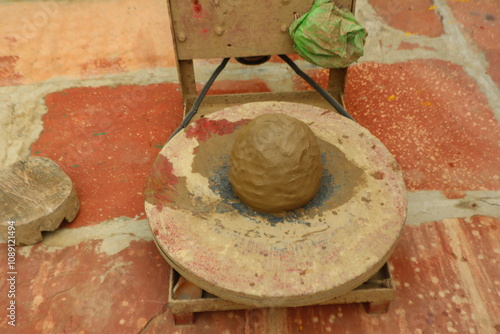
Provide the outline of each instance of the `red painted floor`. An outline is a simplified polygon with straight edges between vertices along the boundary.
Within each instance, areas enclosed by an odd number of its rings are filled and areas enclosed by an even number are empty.
[[[346,105],[358,122],[367,128],[387,146],[403,169],[408,190],[495,190],[500,188],[499,168],[500,164],[499,146],[500,130],[491,108],[475,83],[459,66],[439,60],[419,60],[388,65],[372,63],[365,63],[351,68],[347,86]],[[398,85],[394,85],[394,77],[398,77]]]
[[[425,36],[434,37],[441,35],[444,31],[439,16],[434,12],[435,7],[432,0],[415,0],[399,1],[369,0],[376,11],[384,21],[392,27],[401,30],[408,34],[425,35]]]
[[[491,76],[500,88],[500,45],[498,42],[498,37],[500,33],[500,25],[498,22],[500,19],[500,7],[496,1],[459,1],[447,0],[457,20],[462,25],[465,36],[479,47],[484,53],[489,65],[487,73]]]
[[[24,1],[0,3],[0,12],[9,13],[0,29],[0,124],[11,137],[8,147],[23,139],[23,132],[11,133],[10,120],[21,123],[26,99],[35,98],[35,105],[44,107],[43,130],[26,154],[51,158],[71,177],[81,201],[81,210],[74,223],[65,223],[57,233],[45,233],[45,242],[33,246],[16,248],[16,328],[7,324],[8,290],[4,260],[0,260],[0,327],[2,333],[260,333],[264,334],[289,333],[500,333],[500,208],[496,215],[431,221],[415,226],[406,225],[400,242],[390,260],[398,294],[385,315],[370,315],[358,304],[205,313],[197,315],[194,326],[175,327],[168,304],[167,275],[169,267],[156,248],[144,216],[144,188],[152,163],[170,134],[181,123],[183,108],[174,66],[172,49],[163,0],[146,0],[142,6],[131,0],[97,1]],[[486,73],[474,73],[454,58],[407,55],[408,59],[364,61],[350,67],[345,99],[349,112],[387,146],[402,167],[408,190],[412,192],[441,192],[451,199],[463,198],[466,192],[492,192],[491,201],[498,201],[500,188],[499,104],[500,70],[500,2],[491,0],[405,1],[358,0],[358,6],[377,17],[371,24],[397,30],[401,36],[416,36],[426,41],[451,35],[449,29],[458,29],[464,38],[464,43],[483,65]],[[270,79],[272,74],[255,79],[239,77],[217,81],[211,94],[273,91],[278,85]],[[402,41],[396,51],[422,51],[421,39]],[[164,80],[134,84],[130,82],[144,74],[153,73]],[[46,86],[42,97],[12,95],[12,89],[29,92]],[[283,80],[283,86],[308,89],[300,79]],[[326,70],[308,70],[322,85],[326,83]],[[443,21],[440,10],[448,10],[454,15],[454,22]],[[7,259],[7,248],[0,244],[0,259]],[[218,61],[207,61],[199,66],[214,66]],[[15,97],[2,104],[7,95]]]
[[[32,154],[48,157],[56,161],[74,182],[81,201],[81,210],[76,220],[67,227],[79,227],[122,216],[144,218],[144,187],[152,162],[170,135],[178,126],[182,119],[182,101],[177,85],[171,84],[162,85],[105,87],[91,88],[74,88],[51,94],[44,98],[49,112],[44,116],[44,130],[37,141],[31,147]]]

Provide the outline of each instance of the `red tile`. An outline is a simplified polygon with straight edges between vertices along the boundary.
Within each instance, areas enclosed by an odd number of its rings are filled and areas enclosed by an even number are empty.
[[[500,190],[500,176],[498,168],[500,164],[500,148],[498,142],[500,138],[500,128],[485,97],[480,92],[475,82],[457,65],[442,60],[417,60],[404,63],[390,64],[366,63],[350,67],[345,99],[348,110],[360,124],[367,128],[387,146],[402,167],[408,190]]]
[[[76,220],[67,227],[78,227],[122,216],[133,217],[144,214],[144,187],[152,163],[173,130],[179,126],[182,119],[182,104],[178,86],[174,84],[161,84],[146,86],[126,86],[70,89],[50,94],[44,98],[49,112],[43,117],[44,129],[39,138],[31,147],[32,154],[51,158],[67,173],[74,183],[81,202],[80,212]]]
[[[168,298],[168,290],[166,279],[169,268],[152,241],[132,241],[129,247],[112,256],[98,251],[102,240],[95,240],[81,243],[77,245],[58,249],[49,249],[42,244],[34,246],[27,257],[18,252],[16,263],[17,270],[16,295],[16,333],[138,333],[144,328],[149,320],[163,312]],[[6,311],[8,299],[3,297],[0,302],[0,308]],[[0,322],[1,328],[7,328],[6,317],[2,315]],[[0,290],[4,292],[5,279],[0,282]],[[6,258],[4,246],[0,251],[2,258]]]
[[[434,9],[433,1],[429,0],[409,0],[405,1],[389,0],[369,0],[369,2],[386,23],[395,28],[408,33],[433,37],[437,37],[444,33],[443,27],[440,18],[437,14]]]
[[[450,220],[422,225],[417,227],[407,226],[397,247],[390,260],[397,287],[396,299],[391,303],[388,313],[380,315],[368,315],[360,304],[346,305],[317,306],[289,309],[286,333],[448,333],[493,333],[500,323],[497,316],[500,312],[500,298],[497,292],[500,284],[498,277],[498,252],[500,248],[500,221],[487,217],[475,217],[469,222],[462,220]]]
[[[466,257],[468,266],[473,274],[474,282],[478,289],[478,295],[484,303],[486,311],[491,318],[497,321],[497,328],[500,327],[500,321],[498,317],[500,313],[500,296],[499,292],[500,288],[500,240],[500,219],[488,217],[473,217],[470,223],[459,231],[457,240],[460,245],[461,250]]]
[[[477,216],[470,220],[454,219],[417,226],[407,226],[397,247],[390,260],[397,285],[397,298],[392,302],[387,315],[368,315],[360,304],[346,305],[314,306],[288,309],[275,318],[272,310],[266,309],[231,312],[208,312],[196,315],[196,325],[182,328],[174,326],[171,312],[164,307],[168,297],[166,279],[169,268],[151,241],[131,242],[128,247],[114,254],[102,253],[101,240],[85,241],[77,245],[63,248],[49,248],[42,244],[33,246],[28,255],[18,251],[16,264],[17,276],[16,290],[17,314],[25,316],[17,323],[19,332],[33,333],[38,332],[68,333],[79,332],[138,332],[142,329],[147,333],[185,331],[195,333],[269,333],[271,328],[287,333],[439,333],[443,332],[486,333],[499,325],[496,315],[500,313],[500,298],[498,294],[498,254],[500,247],[500,220]],[[6,309],[8,299],[0,300],[0,308]],[[0,251],[0,257],[7,258],[4,246]],[[0,290],[5,291],[5,279],[0,284]],[[6,321],[5,316],[0,322],[3,327]]]
[[[397,250],[391,260],[394,267],[394,277],[399,282],[398,304],[407,309],[407,314],[413,314],[414,325],[432,332],[438,332],[452,326],[456,330],[464,329],[470,332],[483,333],[492,331],[500,313],[500,297],[497,292],[500,284],[498,280],[498,253],[500,249],[500,221],[493,218],[476,216],[469,221],[456,219],[428,224],[417,227],[407,227]],[[412,309],[426,310],[428,312],[412,312]]]
[[[498,42],[498,36],[500,36],[500,7],[497,1],[490,1],[486,0],[478,1],[456,1],[447,0],[450,6],[456,19],[466,36],[472,44],[476,44],[484,52],[489,64],[487,72],[500,88],[500,45]]]
[[[313,70],[305,70],[306,74],[308,75],[322,87],[326,89],[328,85],[329,70],[325,69],[315,69]],[[314,88],[310,85],[305,80],[298,76],[293,76],[294,85],[294,89],[300,91],[314,90]],[[321,98],[320,96],[317,98]]]
[[[172,313],[169,310],[160,316],[154,319],[143,333],[145,334],[166,333],[197,333],[210,334],[231,333],[240,334],[238,333],[266,334],[270,332],[266,330],[265,321],[268,311],[267,309],[258,309],[254,310],[229,311],[221,312],[213,312],[195,313],[194,324],[184,327],[174,325]]]

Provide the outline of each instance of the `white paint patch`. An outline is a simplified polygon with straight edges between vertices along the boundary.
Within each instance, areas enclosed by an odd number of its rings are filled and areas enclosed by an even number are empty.
[[[63,248],[77,245],[81,243],[96,240],[103,240],[98,247],[98,251],[110,255],[116,254],[129,246],[131,241],[152,240],[152,235],[147,220],[135,220],[128,218],[119,218],[114,220],[104,222],[100,224],[71,229],[67,228],[59,229],[51,233],[48,233],[43,241],[43,245],[47,247],[48,252]]]
[[[41,303],[43,302],[44,298],[40,295],[36,295],[33,300],[33,304],[32,304],[34,309],[38,308]]]
[[[397,308],[399,309],[395,309],[397,310],[395,311],[397,315],[401,317],[405,317],[406,313],[407,312],[403,309],[401,308]]]
[[[31,251],[33,248],[33,246],[25,246],[21,247],[17,247],[16,249],[16,252],[18,256],[21,256],[26,258],[30,256],[31,252]]]
[[[494,217],[498,216],[498,211],[499,203],[496,202],[500,199],[500,191],[469,191],[465,192],[465,197],[461,199],[448,199],[439,191],[418,191],[414,192],[408,192],[408,210],[406,224],[411,225],[418,225],[428,222],[440,221],[445,219],[456,218],[467,218],[476,215],[481,215]],[[472,207],[469,203],[482,203],[476,207]],[[432,242],[431,247],[437,247],[437,244]],[[475,231],[474,236],[479,237],[479,233]]]

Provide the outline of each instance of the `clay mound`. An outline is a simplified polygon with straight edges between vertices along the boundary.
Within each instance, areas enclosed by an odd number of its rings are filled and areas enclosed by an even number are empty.
[[[319,188],[322,174],[321,156],[317,140],[314,134],[306,124],[294,118],[281,114],[266,114],[256,118],[246,125],[239,133],[232,149],[230,163],[230,181],[234,191],[241,201],[253,209],[265,213],[275,213],[286,210],[292,210],[300,207],[309,202],[316,194]]]

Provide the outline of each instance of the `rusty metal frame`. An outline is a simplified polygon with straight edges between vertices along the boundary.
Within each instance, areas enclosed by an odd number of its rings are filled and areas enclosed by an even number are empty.
[[[347,304],[354,303],[364,303],[366,312],[372,314],[382,314],[387,312],[391,301],[394,300],[396,292],[395,284],[387,262],[378,272],[363,284],[355,289],[347,293],[337,297],[315,305]],[[241,304],[226,300],[210,294],[204,291],[201,298],[193,299],[175,299],[173,289],[181,275],[171,268],[169,275],[169,293],[168,304],[173,316],[175,325],[178,326],[195,324],[195,313],[203,312],[226,311],[230,311],[248,309],[254,309],[258,307]]]
[[[293,22],[294,14],[304,14],[312,5],[315,0],[230,0],[167,0],[179,80],[183,101],[185,114],[190,110],[197,95],[195,70],[193,60],[200,59],[235,57],[245,57],[263,55],[295,54],[287,28]],[[201,115],[232,105],[250,102],[275,100],[306,103],[329,109],[333,109],[317,93],[305,91],[293,92],[242,94],[233,94],[218,96],[207,96],[200,111]],[[347,74],[347,68],[330,70],[327,91],[343,105],[343,97]],[[347,8],[354,12],[356,0],[334,0],[340,8]]]

